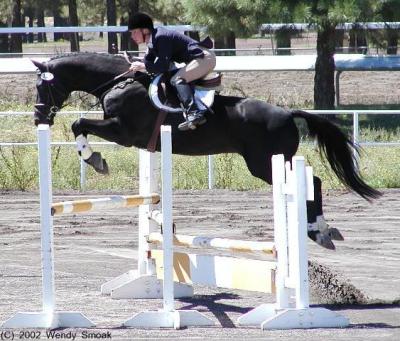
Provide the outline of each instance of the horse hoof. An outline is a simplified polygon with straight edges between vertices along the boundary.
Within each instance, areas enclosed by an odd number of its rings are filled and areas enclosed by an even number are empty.
[[[109,174],[109,170],[108,165],[105,159],[102,158],[100,153],[98,152],[93,152],[91,156],[86,160],[85,161],[95,169],[95,171],[99,173],[104,175],[108,175]]]
[[[343,241],[344,239],[343,235],[342,235],[338,229],[334,228],[329,228],[327,232],[330,238],[333,240]]]
[[[331,238],[328,233],[324,233],[320,231],[314,231],[308,231],[308,235],[310,238],[311,239],[319,245],[323,247],[331,250],[335,250],[335,246],[333,243]]]
[[[105,159],[102,159],[102,169],[98,170],[99,173],[103,175],[109,175],[109,170],[108,165]]]
[[[320,232],[316,234],[316,242],[321,246],[327,249],[331,250],[335,250],[335,246],[333,243],[331,238],[329,234]]]

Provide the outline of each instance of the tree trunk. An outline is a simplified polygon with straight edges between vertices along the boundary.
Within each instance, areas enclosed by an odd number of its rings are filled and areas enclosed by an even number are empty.
[[[105,25],[105,15],[106,17],[105,11],[102,10],[100,14],[100,25],[103,26]],[[104,37],[104,32],[99,32],[99,38],[103,39]]]
[[[339,53],[343,53],[344,41],[344,36],[345,32],[344,29],[336,29],[335,36],[335,48],[337,49]]]
[[[40,27],[45,27],[44,14],[44,9],[42,8],[37,8],[36,17],[37,15],[37,26]],[[38,42],[47,42],[47,38],[46,33],[38,33]]]
[[[395,55],[397,54],[398,44],[399,35],[398,30],[389,28],[387,28],[386,31],[387,41],[388,45],[387,50],[387,54],[391,55]]]
[[[69,0],[68,7],[69,5],[69,22],[70,26],[79,26],[79,23],[77,11],[77,7],[76,0]],[[79,35],[76,31],[76,33],[70,33],[70,42],[71,52],[77,52],[80,50],[79,43]]]
[[[8,53],[9,51],[9,35],[7,34],[0,34],[0,53]],[[2,18],[0,18],[0,27],[7,27],[7,23],[2,21]]]
[[[59,27],[63,26],[63,23],[62,18],[60,14],[60,5],[59,0],[53,0],[51,4],[52,4],[52,7],[51,8],[54,20],[54,27]],[[54,33],[54,41],[58,41],[63,39],[63,33]]]
[[[219,37],[215,37],[214,46],[215,49],[234,49],[236,48],[235,37],[235,32],[231,31],[229,32],[223,36]],[[236,55],[235,51],[217,51],[216,54],[219,55]]]
[[[230,31],[227,35],[225,39],[226,39],[226,45],[228,49],[236,49],[236,40],[235,33],[232,31]],[[236,55],[236,51],[232,51],[228,54],[234,56]]]
[[[33,27],[33,22],[35,19],[35,17],[33,7],[25,7],[24,10],[24,16],[27,17],[28,17],[28,27]],[[34,37],[33,33],[29,33],[22,38],[24,42],[24,43],[28,43],[32,44],[34,39]]]
[[[116,26],[116,4],[115,0],[107,0],[107,25],[110,26]],[[118,43],[117,34],[114,32],[109,32],[108,35],[108,53],[117,53],[118,51]]]
[[[283,28],[279,29],[275,32],[276,46],[277,47],[276,54],[279,55],[291,55],[291,49],[290,51],[291,43],[291,36],[293,31],[291,28],[287,27],[281,27]]]
[[[319,29],[317,37],[317,57],[315,66],[314,89],[314,108],[321,110],[330,110],[334,109],[335,93],[334,81],[335,67],[334,59],[335,45],[335,25],[326,24],[321,28]]]
[[[356,28],[350,30],[350,34],[349,51],[351,53],[359,53],[366,54],[367,52],[367,44],[366,31],[362,29],[360,29],[356,27]]]
[[[12,27],[22,27],[21,8],[21,0],[13,0],[12,7]],[[20,34],[11,34],[10,45],[10,52],[13,53],[22,53],[22,38]]]

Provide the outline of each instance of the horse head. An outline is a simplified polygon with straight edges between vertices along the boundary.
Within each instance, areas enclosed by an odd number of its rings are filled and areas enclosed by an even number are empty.
[[[65,90],[61,83],[57,78],[49,62],[40,62],[32,60],[33,64],[38,68],[36,85],[37,91],[37,95],[34,114],[34,121],[35,125],[42,124],[46,124],[53,125],[55,116],[57,112],[61,107],[63,102],[65,101],[69,94]]]

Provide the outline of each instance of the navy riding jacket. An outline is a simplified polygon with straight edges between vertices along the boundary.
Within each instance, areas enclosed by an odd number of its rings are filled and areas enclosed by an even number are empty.
[[[148,46],[148,50],[144,58],[144,63],[147,71],[151,73],[162,73],[168,71],[171,62],[184,63],[188,63],[197,58],[201,58],[205,55],[199,46],[210,47],[206,45],[209,40],[206,43],[205,41],[199,42],[179,32],[166,29],[162,27],[159,27],[153,30]]]

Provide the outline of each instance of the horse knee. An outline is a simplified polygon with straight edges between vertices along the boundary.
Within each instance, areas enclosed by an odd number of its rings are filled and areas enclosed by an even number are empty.
[[[73,122],[71,126],[71,130],[73,131],[75,137],[80,136],[78,135],[82,134],[82,124],[83,118],[79,118]]]

